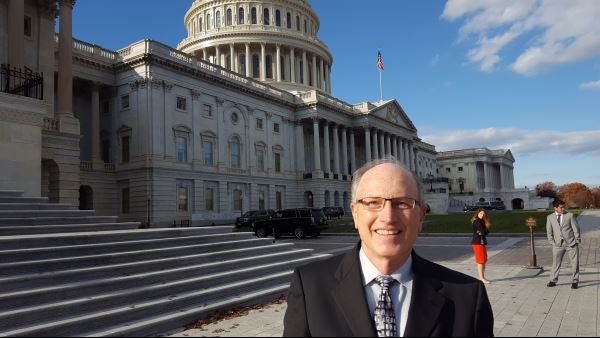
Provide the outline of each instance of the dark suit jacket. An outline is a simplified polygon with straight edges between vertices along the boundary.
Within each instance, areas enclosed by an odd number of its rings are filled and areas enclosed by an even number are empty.
[[[295,271],[287,299],[288,305],[284,320],[284,336],[377,336],[364,292],[359,257],[360,244],[349,253],[299,267]],[[473,278],[421,258],[413,251],[413,270],[414,276],[411,302],[404,336],[493,336],[493,314],[484,284]]]

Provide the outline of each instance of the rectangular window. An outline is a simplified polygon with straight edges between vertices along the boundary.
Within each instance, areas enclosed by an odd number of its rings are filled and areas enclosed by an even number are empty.
[[[130,212],[130,190],[127,186],[127,188],[122,188],[121,195],[121,211],[124,215]]]
[[[262,150],[257,150],[257,168],[259,171],[263,171],[265,170],[264,155],[264,151]]]
[[[208,104],[204,104],[203,107],[203,115],[206,117],[212,117],[212,106]]]
[[[122,95],[121,98],[121,110],[126,110],[130,108],[129,96],[128,94],[126,95]]]
[[[240,190],[234,190],[233,195],[233,210],[236,211],[241,211],[242,209],[242,191]]]
[[[110,163],[110,141],[108,140],[102,140],[102,159],[104,163]]]
[[[276,208],[279,210],[283,209],[282,200],[282,192],[278,191],[276,193]]]
[[[281,154],[277,153],[275,153],[274,156],[275,172],[280,173],[281,171]]]
[[[451,168],[446,168],[446,172],[449,173],[451,172]]]
[[[458,167],[458,172],[463,172],[463,167]]]
[[[231,167],[234,168],[239,168],[241,167],[240,148],[240,144],[236,141],[231,143]]]
[[[205,191],[205,209],[208,211],[214,211],[214,190],[211,188],[206,188]]]
[[[176,108],[179,110],[186,111],[187,109],[187,102],[186,98],[177,96]]]
[[[122,139],[121,144],[122,148],[121,155],[121,162],[124,163],[128,163],[130,159],[130,136],[123,136]]]
[[[265,206],[265,195],[264,191],[259,191],[259,210],[263,210],[266,209]]]
[[[177,203],[179,212],[187,212],[189,209],[188,188],[189,187],[183,186],[178,186],[178,199]]]
[[[178,137],[176,138],[177,148],[177,158],[178,162],[187,162],[187,139],[183,137]]]
[[[203,156],[204,166],[213,166],[213,143],[208,141],[203,141]]]
[[[262,130],[263,128],[263,119],[259,118],[257,118],[256,123],[256,128]]]
[[[24,19],[24,35],[27,37],[31,38],[33,29],[32,28],[32,18],[29,16],[25,16]]]
[[[280,131],[280,127],[279,123],[274,123],[274,131],[275,133],[279,133]]]

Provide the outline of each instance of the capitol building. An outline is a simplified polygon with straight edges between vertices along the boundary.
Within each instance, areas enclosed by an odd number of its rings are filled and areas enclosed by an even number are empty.
[[[27,196],[47,196],[51,202],[79,205],[81,209],[95,209],[99,215],[118,215],[121,220],[150,220],[152,225],[164,225],[187,218],[200,225],[229,222],[245,210],[340,206],[349,211],[351,173],[369,160],[390,156],[398,158],[420,178],[433,210],[443,212],[477,198],[504,199],[508,207],[519,208],[512,200],[528,198],[514,189],[513,158],[509,151],[472,156],[464,166],[466,183],[461,189],[445,169],[463,165],[451,152],[442,154],[447,166],[440,166],[435,146],[422,141],[408,114],[397,100],[350,103],[332,95],[331,76],[335,59],[325,43],[318,38],[320,19],[306,0],[194,0],[184,18],[187,34],[175,48],[154,40],[142,40],[115,51],[72,37],[72,15],[76,0],[0,0],[0,63],[2,67],[0,97],[0,190],[24,190]],[[56,18],[60,18],[59,32],[53,31]]]

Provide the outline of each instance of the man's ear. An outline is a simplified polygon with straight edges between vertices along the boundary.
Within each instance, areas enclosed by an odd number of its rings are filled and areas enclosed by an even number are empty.
[[[354,228],[358,230],[357,221],[358,206],[355,203],[351,203],[351,209],[352,215],[354,222]]]

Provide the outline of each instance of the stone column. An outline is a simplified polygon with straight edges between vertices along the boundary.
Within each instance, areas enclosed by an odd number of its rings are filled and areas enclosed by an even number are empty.
[[[230,70],[232,71],[236,71],[235,61],[235,57],[234,50],[235,52],[234,45],[235,44],[230,44]]]
[[[410,169],[410,162],[409,149],[409,145],[408,140],[404,140],[403,142],[404,148],[404,157],[403,161],[406,166]]]
[[[393,156],[397,159],[399,159],[398,152],[398,140],[397,136],[393,136],[392,140],[393,148]]]
[[[203,60],[206,61],[208,60],[208,52],[206,48],[203,48],[202,50],[203,56]]]
[[[328,64],[327,69],[327,92],[330,93],[331,93],[331,65]]]
[[[334,173],[341,174],[340,167],[340,161],[339,142],[339,138],[338,127],[336,123],[333,128],[333,133],[334,153]]]
[[[78,119],[74,118],[72,105],[73,93],[72,58],[72,51],[73,47],[72,36],[72,12],[75,1],[71,0],[60,0],[60,19],[58,77],[58,88],[57,117],[59,121],[59,128],[61,132],[73,134],[80,134],[80,128]]]
[[[307,57],[305,49],[304,51],[303,49],[302,54],[303,66],[301,70],[303,75],[303,79],[302,84],[306,86],[308,86],[308,76]]]
[[[380,158],[379,154],[378,133],[380,133],[376,130],[374,130],[372,136],[373,150],[373,154],[372,158],[373,160],[378,159]]]
[[[351,160],[350,158],[351,165],[350,170],[351,170],[350,174],[352,174],[356,169],[356,158],[354,133],[353,129],[350,129],[350,154]]]
[[[282,45],[278,44],[276,46],[276,80],[277,82],[281,82],[281,46]]]
[[[342,131],[342,143],[341,141],[342,147],[342,174],[347,175],[348,173],[348,151],[347,132],[347,128],[343,128]]]
[[[392,154],[392,150],[391,145],[390,135],[388,134],[385,135],[386,151],[386,155],[388,155],[388,156]]]
[[[365,162],[367,162],[371,161],[372,157],[371,146],[371,139],[370,130],[369,128],[365,128]]]
[[[219,46],[215,46],[215,51],[216,49],[215,55],[214,64],[220,66],[221,57],[220,50]]]
[[[252,77],[252,75],[251,71],[253,67],[253,65],[251,65],[251,60],[250,53],[251,53],[250,49],[250,45],[251,44],[247,43],[245,45],[245,64],[246,62],[245,69],[245,76],[248,77]]]
[[[312,87],[314,88],[318,88],[317,83],[317,69],[316,60],[316,56],[314,53],[312,56]]]
[[[21,68],[24,57],[24,0],[8,0],[8,19],[7,17],[8,24],[8,62],[12,68],[13,67]],[[61,0],[61,31],[62,29],[62,20],[63,6]]]
[[[314,160],[315,166],[314,171],[321,171],[320,154],[320,149],[319,124],[319,119],[317,118],[313,118],[313,131],[314,153]]]
[[[95,168],[97,163],[103,165],[101,158],[100,139],[100,114],[99,110],[100,106],[99,93],[99,83],[92,83],[91,103],[92,121],[92,157],[93,165]]]
[[[379,149],[380,154],[380,158],[386,157],[385,156],[385,146],[384,135],[382,131],[378,136],[379,137],[379,141],[380,151]]]
[[[290,79],[291,83],[296,83],[296,68],[295,53],[294,48],[290,48]]]
[[[325,91],[323,86],[324,62],[323,58],[320,58],[320,65],[318,77],[318,84],[317,88],[318,88]]]
[[[323,167],[325,172],[329,173],[330,171],[331,173],[330,160],[330,153],[329,132],[329,124],[326,120],[324,127],[324,157],[324,162],[325,162]]]
[[[266,45],[265,43],[261,43],[261,52],[260,71],[260,79],[261,81],[265,81],[266,77]]]
[[[506,174],[505,170],[504,169],[504,165],[502,164],[499,165],[500,175],[500,190],[503,191],[505,190]]]
[[[297,167],[299,172],[305,172],[306,168],[305,169],[304,135],[303,125],[302,121],[297,121],[296,124],[296,155]]]

